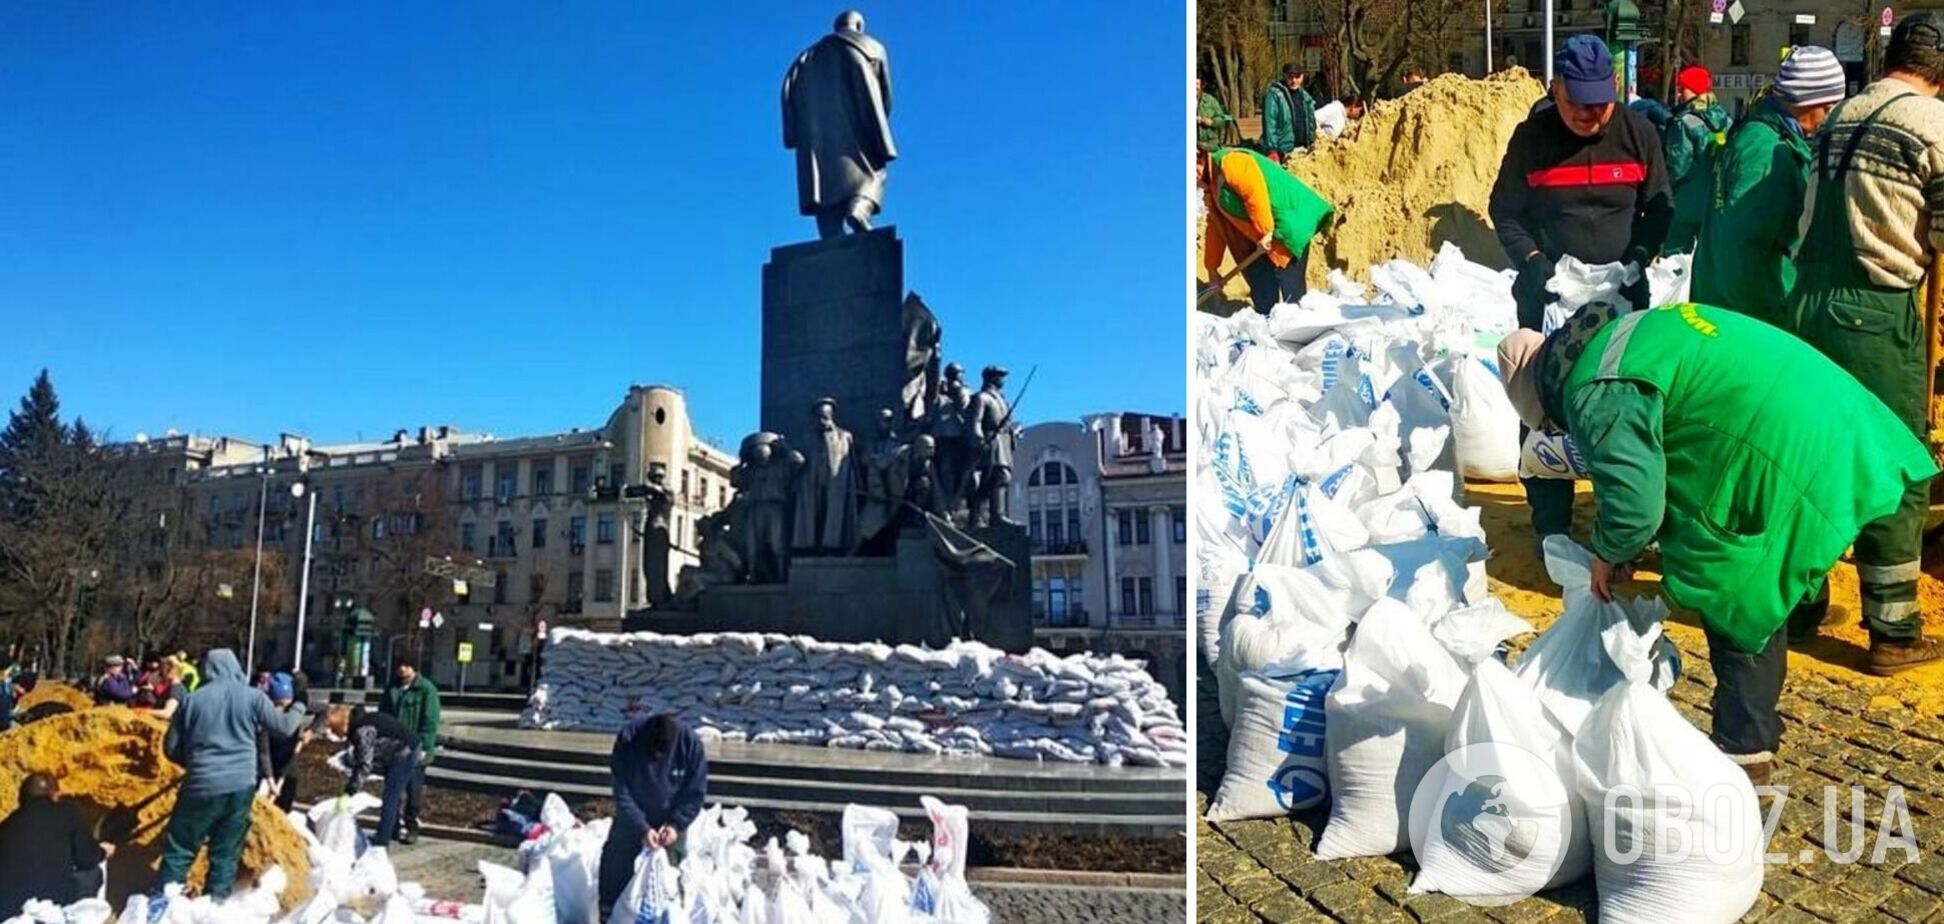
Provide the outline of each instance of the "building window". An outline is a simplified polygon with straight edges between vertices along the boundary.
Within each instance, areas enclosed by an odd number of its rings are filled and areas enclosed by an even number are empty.
[[[1138,595],[1138,607],[1137,612],[1143,615],[1150,615],[1154,613],[1154,603],[1152,579],[1148,577],[1141,577],[1136,579]]]
[[[728,506],[729,502],[728,492],[728,485],[718,485],[718,509]]]
[[[318,542],[325,541],[328,537],[328,532],[329,524],[325,523],[316,523],[313,528],[312,537],[312,542]]]
[[[516,554],[516,548],[514,526],[513,522],[509,520],[501,520],[496,523],[496,533],[493,543],[493,554],[501,556],[511,556]]]
[[[1811,43],[1810,32],[1811,26],[1807,24],[1792,22],[1790,26],[1789,37],[1789,43],[1791,47],[1805,46]]]
[[[471,501],[479,498],[481,487],[481,473],[479,468],[475,466],[462,469],[461,478],[461,501]]]
[[[502,570],[496,572],[496,577],[493,594],[495,604],[505,604],[509,602],[508,597],[509,591],[508,586],[509,582],[507,573]]]
[[[597,531],[596,540],[598,544],[612,544],[615,540],[616,517],[613,513],[604,512],[599,514],[597,520]]]
[[[1730,34],[1730,66],[1746,67],[1750,65],[1751,49],[1751,27],[1747,24],[1731,25]]]
[[[583,547],[586,543],[586,517],[581,515],[570,517],[570,525],[569,532],[570,546],[577,550]]]
[[[1038,509],[1032,509],[1029,514],[1029,537],[1032,543],[1037,546],[1044,544],[1043,513]]]
[[[542,549],[546,547],[546,539],[548,520],[543,518],[532,519],[530,547],[534,549]]]
[[[576,495],[585,495],[589,488],[590,480],[590,467],[584,464],[572,466],[570,474],[570,491]]]
[[[1136,581],[1131,577],[1122,577],[1120,581],[1121,603],[1121,610],[1123,614],[1136,613],[1137,596]]]
[[[691,473],[688,469],[684,468],[681,473],[680,486],[680,495],[685,499],[690,496],[691,477]],[[706,488],[704,488],[704,494],[706,494]]]
[[[1170,520],[1172,532],[1172,541],[1176,544],[1185,544],[1186,538],[1187,519],[1185,506],[1175,506],[1170,509]]]
[[[578,609],[584,599],[584,592],[585,574],[579,571],[573,571],[568,574],[566,595],[568,606]]]
[[[1070,506],[1066,508],[1067,526],[1067,535],[1070,541],[1077,543],[1081,542],[1086,538],[1082,535],[1080,512],[1078,506]]]
[[[465,551],[474,551],[476,544],[476,523],[462,523],[461,528],[461,549]]]
[[[1176,576],[1175,583],[1174,614],[1186,614],[1186,576]]]
[[[1066,583],[1064,577],[1055,577],[1048,580],[1047,595],[1047,610],[1049,619],[1054,626],[1064,626],[1068,624],[1069,604]]]
[[[375,540],[383,540],[387,538],[388,532],[388,521],[385,517],[379,516],[372,519],[372,538]]]
[[[536,496],[545,496],[553,494],[552,471],[550,467],[540,466],[533,469],[531,482],[532,488],[531,493]]]
[[[597,569],[595,573],[595,581],[594,598],[596,602],[612,602],[614,598],[614,572],[610,569]]]
[[[529,575],[529,591],[528,602],[536,604],[545,602],[547,580],[547,576],[542,573],[536,572]]]
[[[625,464],[617,462],[609,465],[608,483],[611,488],[620,489],[625,483]]]
[[[1147,545],[1151,543],[1151,517],[1142,514],[1146,511],[1138,511],[1134,517],[1135,545]]]
[[[499,474],[498,480],[497,499],[503,503],[511,500],[517,493],[517,471],[507,471]]]
[[[1128,508],[1117,511],[1117,536],[1118,544],[1122,546],[1132,545],[1134,533],[1134,512]]]
[[[343,511],[345,507],[345,494],[343,485],[332,485],[333,510]]]

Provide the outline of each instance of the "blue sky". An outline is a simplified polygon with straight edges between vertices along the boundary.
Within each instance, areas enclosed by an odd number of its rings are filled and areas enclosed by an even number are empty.
[[[0,4],[0,400],[10,406],[42,365],[51,368],[65,408],[124,438],[168,428],[266,438],[291,430],[330,442],[440,422],[509,436],[600,424],[633,381],[683,386],[703,434],[730,440],[756,425],[761,268],[771,246],[815,237],[812,222],[795,214],[793,160],[780,144],[778,86],[792,56],[826,31],[840,6],[799,3],[135,3],[38,0]],[[1021,416],[1042,421],[1113,408],[1176,413],[1185,407],[1186,17],[1181,3],[959,2],[865,5],[869,29],[890,47],[898,147],[881,222],[896,223],[906,243],[907,279],[946,323],[948,353],[970,366],[1042,367]]]

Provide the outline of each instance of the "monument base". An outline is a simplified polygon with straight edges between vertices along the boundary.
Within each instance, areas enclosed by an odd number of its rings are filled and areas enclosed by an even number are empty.
[[[1025,652],[1033,643],[1028,535],[1021,525],[1001,525],[965,531],[1015,564],[980,617],[966,618],[945,588],[953,574],[923,530],[907,529],[899,535],[894,556],[873,558],[795,558],[786,583],[761,585],[716,585],[699,592],[694,610],[643,609],[630,612],[623,622],[623,630],[686,634],[724,631],[802,634],[830,641],[944,646],[955,637],[975,639],[1010,652]]]

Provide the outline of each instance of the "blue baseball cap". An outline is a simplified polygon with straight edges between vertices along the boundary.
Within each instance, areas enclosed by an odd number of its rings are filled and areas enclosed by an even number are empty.
[[[294,700],[294,680],[290,674],[280,672],[273,675],[270,681],[268,693],[272,701]]]
[[[1613,59],[1607,46],[1599,37],[1589,34],[1578,34],[1570,37],[1554,56],[1555,78],[1565,84],[1568,100],[1579,105],[1601,105],[1615,102],[1617,97],[1614,81]]]

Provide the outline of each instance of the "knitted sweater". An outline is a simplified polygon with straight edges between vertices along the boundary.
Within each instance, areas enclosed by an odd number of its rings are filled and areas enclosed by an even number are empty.
[[[1858,144],[1846,182],[1849,219],[1857,256],[1874,284],[1908,290],[1922,283],[1932,252],[1944,247],[1944,100],[1928,97],[1902,81],[1887,78],[1871,84],[1841,107],[1840,118],[1831,118],[1820,130],[1829,140],[1825,147],[1820,136],[1814,143],[1816,153],[1800,226],[1807,235],[1817,196],[1862,122],[1885,102],[1901,94],[1909,94],[1883,110]]]

